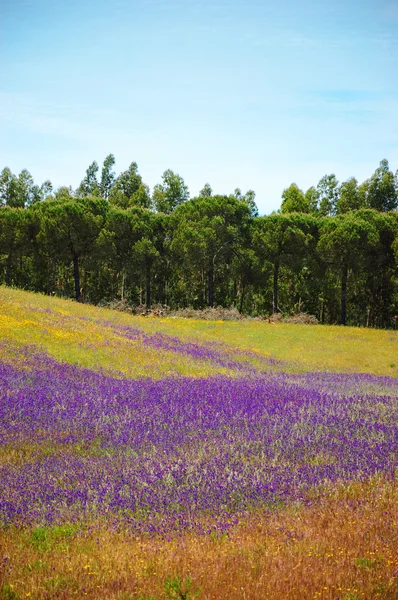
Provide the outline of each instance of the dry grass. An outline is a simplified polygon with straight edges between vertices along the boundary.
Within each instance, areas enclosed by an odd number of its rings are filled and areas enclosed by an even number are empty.
[[[375,479],[367,483],[358,483],[318,490],[311,505],[285,507],[275,511],[263,510],[245,517],[226,534],[195,535],[191,533],[169,539],[153,538],[135,538],[125,533],[94,526],[83,531],[71,526],[25,530],[2,530],[0,534],[0,557],[3,561],[0,573],[3,598],[9,600],[21,598],[62,600],[72,598],[134,600],[175,598],[181,600],[194,598],[195,590],[200,600],[267,600],[316,600],[374,600],[379,599],[394,600],[398,599],[398,488],[396,483]]]

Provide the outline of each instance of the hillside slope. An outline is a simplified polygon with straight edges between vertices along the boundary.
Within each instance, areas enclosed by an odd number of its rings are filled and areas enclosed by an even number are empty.
[[[19,360],[11,349],[30,344],[58,361],[72,363],[118,376],[161,378],[174,375],[209,376],[218,373],[232,375],[245,369],[263,372],[270,369],[291,372],[309,371],[360,372],[398,377],[398,332],[335,326],[274,324],[258,321],[206,321],[172,318],[150,318],[138,317],[56,298],[0,287],[0,355],[3,360]]]

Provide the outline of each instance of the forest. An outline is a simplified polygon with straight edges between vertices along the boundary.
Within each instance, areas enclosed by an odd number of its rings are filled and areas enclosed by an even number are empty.
[[[255,192],[238,190],[226,195],[215,195],[207,182],[197,197],[191,198],[183,177],[168,169],[152,192],[144,182],[134,161],[126,171],[116,175],[114,155],[109,154],[101,167],[95,161],[89,166],[78,188],[61,187],[54,191],[50,180],[38,186],[27,169],[16,175],[6,166],[0,174],[0,284],[100,305],[119,299],[131,307],[161,305],[175,310],[188,307],[199,309],[216,306],[235,307],[242,315],[257,316],[281,313],[288,315],[303,312],[313,315],[322,323],[395,329],[398,318],[398,170],[394,175],[385,159],[363,184],[353,177],[340,183],[334,174],[328,175],[304,192],[294,182],[282,192],[280,210],[267,216],[260,216],[255,201]]]

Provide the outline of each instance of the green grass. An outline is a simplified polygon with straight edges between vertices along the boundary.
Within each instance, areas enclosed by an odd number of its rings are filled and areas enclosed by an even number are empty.
[[[81,304],[71,301],[0,287],[0,339],[15,343],[16,349],[14,359],[18,356],[17,346],[28,343],[36,345],[55,359],[131,377],[162,377],[172,375],[208,376],[222,372],[229,374],[228,370],[207,361],[198,361],[178,353],[150,348],[142,344],[121,338],[109,325],[128,325],[150,335],[159,332],[188,341],[221,344],[224,350],[231,353],[236,359],[249,360],[258,367],[265,368],[261,359],[269,357],[282,361],[281,369],[289,371],[306,371],[363,372],[380,375],[398,376],[398,332],[337,326],[274,324],[258,321],[210,321],[176,318],[146,318]],[[3,359],[10,360],[9,349]],[[250,351],[251,357],[241,354]]]

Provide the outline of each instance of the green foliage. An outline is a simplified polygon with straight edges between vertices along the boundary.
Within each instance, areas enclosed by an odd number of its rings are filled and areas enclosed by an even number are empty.
[[[0,174],[0,206],[7,206],[13,208],[22,208],[41,201],[52,192],[52,187],[51,182],[47,180],[40,186],[36,185],[31,174],[26,169],[22,170],[18,177],[14,175],[7,166]]]
[[[313,217],[297,213],[292,214],[272,215],[268,217],[261,217],[256,222],[253,234],[253,247],[263,263],[271,263],[273,276],[273,293],[272,312],[276,313],[279,309],[279,272],[281,267],[287,266],[297,271],[300,266],[306,250],[311,241],[316,225]]]
[[[322,177],[317,186],[318,200],[318,206],[320,215],[324,216],[331,215],[335,215],[337,211],[337,207],[339,199],[339,189],[338,182],[335,175],[331,174],[332,175],[326,175]]]
[[[150,197],[149,188],[143,183],[142,178],[138,171],[138,163],[132,162],[127,170],[121,173],[110,187],[108,196],[110,204],[126,209],[134,206],[138,206],[144,208],[151,208],[152,202]]]
[[[61,201],[55,200],[42,204],[40,212],[40,232],[37,237],[39,241],[50,255],[66,263],[72,261],[74,269],[75,296],[78,301],[81,297],[80,278],[80,260],[92,251],[97,240],[105,224],[107,210],[107,206],[104,200],[93,198],[77,198]]]
[[[78,526],[66,525],[60,526],[38,526],[33,529],[30,536],[30,543],[33,547],[42,552],[50,550],[58,543],[73,536],[78,529]]]
[[[175,208],[189,199],[189,191],[182,177],[169,169],[164,172],[162,176],[162,183],[155,186],[153,194],[153,198],[156,210],[161,213],[170,214]]]
[[[101,174],[100,191],[103,198],[108,199],[113,185],[115,180],[115,174],[112,169],[115,163],[115,158],[113,154],[109,154],[104,161],[102,170]]]
[[[164,589],[166,596],[172,600],[188,600],[191,598],[197,597],[199,593],[198,589],[192,590],[192,579],[187,576],[184,580],[177,575],[172,578],[167,578],[164,585]]]
[[[172,237],[170,244],[170,252],[177,262],[177,257],[186,277],[195,285],[197,298],[201,297],[203,306],[207,295],[207,302],[209,306],[213,306],[215,299],[215,278],[220,270],[231,264],[234,257],[239,257],[247,230],[250,214],[250,210],[247,204],[238,200],[234,197],[218,196],[195,198],[177,208],[174,212],[170,222]]]
[[[398,236],[397,234],[392,244],[392,249],[394,253],[395,259],[395,260],[398,267]]]
[[[2,256],[5,268],[5,282],[7,285],[18,284],[19,280],[15,273],[22,249],[26,241],[24,234],[24,227],[26,220],[26,213],[20,208],[3,207],[0,211],[0,256]]]
[[[98,179],[97,178],[97,174],[99,170],[99,166],[95,160],[88,168],[86,171],[86,175],[80,184],[77,190],[77,195],[81,197],[90,196],[98,196],[100,195]]]
[[[334,267],[341,276],[341,310],[340,323],[346,325],[346,305],[348,276],[350,271],[354,272],[359,269],[364,260],[363,248],[371,248],[379,243],[379,236],[377,230],[372,221],[363,219],[357,214],[351,212],[343,217],[339,216],[332,219],[328,218],[323,220],[320,229],[320,239],[317,248],[318,253],[324,261]]]
[[[165,171],[151,198],[149,189],[143,182],[135,161],[116,178],[114,170],[115,158],[110,153],[103,162],[100,181],[98,164],[94,161],[89,167],[76,193],[65,185],[54,192],[48,179],[39,187],[25,168],[17,177],[7,166],[0,174],[0,283],[95,303],[122,300],[125,304],[166,304],[174,308],[200,308],[217,305],[251,315],[267,314],[279,310],[286,314],[302,311],[315,315],[323,323],[345,322],[362,326],[395,327],[394,317],[398,312],[398,213],[390,209],[397,206],[398,180],[385,159],[369,179],[360,185],[353,177],[339,185],[335,175],[327,175],[304,193],[295,183],[284,189],[280,214],[259,217],[253,190],[243,193],[238,187],[231,195],[215,195],[207,182],[198,197],[191,200],[183,179],[171,170]]]
[[[11,170],[7,167],[5,167],[0,174],[0,200],[1,206],[14,206],[16,200],[17,194],[17,178],[12,174]]]
[[[214,530],[209,533],[210,537],[214,542],[221,543],[226,540],[228,539],[228,534],[225,532],[221,533],[215,530]]]
[[[60,186],[55,192],[54,196],[56,200],[63,200],[73,198],[74,196],[71,186],[67,187],[68,186]]]
[[[350,268],[355,269],[362,255],[362,249],[368,245],[375,245],[379,240],[377,231],[372,222],[361,219],[359,215],[350,213],[343,218],[337,217],[332,219],[328,218],[322,221],[320,231],[321,235],[317,250],[325,261],[340,267],[346,265]]]
[[[2,600],[18,600],[19,596],[15,590],[13,589],[13,585],[11,584],[5,584],[1,589],[1,596]]]
[[[358,210],[364,206],[365,200],[359,189],[357,180],[353,177],[346,181],[341,184],[339,192],[339,197],[336,204],[336,209],[338,214],[342,214],[354,210]]]
[[[368,207],[381,212],[387,212],[397,209],[398,205],[398,172],[394,175],[389,169],[389,162],[384,158],[380,163],[380,165],[367,183],[366,190],[366,203]]]
[[[199,191],[199,197],[211,197],[213,193],[212,189],[209,183],[206,183],[203,188]]]
[[[383,562],[383,558],[379,556],[374,559],[363,557],[356,558],[354,562],[355,566],[360,568],[363,569],[373,569],[379,567]]]
[[[285,189],[282,194],[282,198],[281,213],[307,213],[311,212],[311,206],[308,198],[304,194],[300,188],[294,183],[292,183],[289,188]]]
[[[244,195],[239,188],[236,188],[234,192],[230,197],[235,198],[239,201],[245,203],[248,207],[250,211],[250,217],[257,217],[259,214],[258,208],[255,201],[256,193],[252,190],[248,190]]]
[[[305,198],[310,208],[310,212],[315,213],[319,212],[318,211],[319,193],[317,189],[313,186],[311,186],[305,193]]]
[[[83,254],[89,251],[104,225],[107,208],[102,200],[90,198],[80,198],[63,201],[52,201],[42,205],[40,214],[41,224],[41,230],[38,237],[40,242],[46,245],[49,252],[55,254],[59,257],[65,257],[66,260]]]

